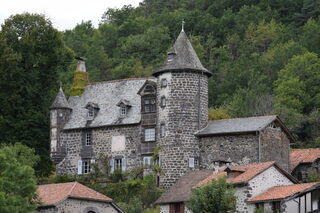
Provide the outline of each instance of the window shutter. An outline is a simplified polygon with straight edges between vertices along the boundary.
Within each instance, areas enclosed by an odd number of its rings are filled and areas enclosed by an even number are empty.
[[[78,169],[77,174],[82,174],[82,160],[78,160]]]
[[[110,161],[110,165],[111,169],[110,172],[113,173],[114,171],[114,159],[111,159]]]
[[[126,158],[122,158],[122,171],[126,171]]]
[[[189,158],[189,168],[194,168],[194,158]]]

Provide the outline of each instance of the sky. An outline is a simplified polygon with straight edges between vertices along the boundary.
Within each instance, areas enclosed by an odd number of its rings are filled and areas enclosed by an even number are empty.
[[[46,15],[52,22],[54,27],[61,31],[74,28],[76,24],[81,23],[82,20],[85,21],[91,20],[93,24],[97,27],[100,19],[105,11],[109,8],[120,8],[124,5],[130,4],[135,7],[139,5],[142,0],[1,0],[0,13],[0,24],[2,25],[5,19],[9,18],[12,15],[25,12],[34,13],[38,13]]]

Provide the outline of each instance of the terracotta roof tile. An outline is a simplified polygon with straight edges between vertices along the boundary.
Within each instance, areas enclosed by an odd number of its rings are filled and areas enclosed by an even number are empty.
[[[68,197],[72,197],[85,198],[99,200],[112,202],[112,199],[81,184],[77,182],[70,182],[68,183],[50,184],[44,185],[40,185],[37,190],[38,197],[40,202],[44,205],[51,205],[63,200]]]
[[[209,176],[198,184],[195,186],[198,187],[207,184],[213,180],[214,180],[233,171],[238,171],[242,173],[233,178],[229,178],[228,177],[227,182],[232,183],[239,183],[246,182],[250,180],[276,163],[272,160],[271,162],[259,163],[255,164],[251,164],[236,166],[229,167],[224,170],[226,171],[222,171]]]
[[[320,158],[320,149],[316,148],[312,148],[314,149],[299,149],[295,150],[290,154],[291,166],[291,170],[293,170],[301,163],[311,163]]]
[[[320,186],[320,182],[317,182],[313,183],[297,184],[285,186],[276,186],[271,188],[265,192],[262,193],[248,200],[247,202],[256,202],[260,201],[277,200],[286,198],[302,192],[307,191],[313,188],[313,187]]]

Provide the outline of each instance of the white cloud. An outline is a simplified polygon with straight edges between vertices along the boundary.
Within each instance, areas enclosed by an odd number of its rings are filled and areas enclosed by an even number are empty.
[[[109,8],[120,8],[124,5],[130,4],[137,7],[142,0],[112,0],[114,1],[106,0],[40,0],[4,0],[1,2],[0,13],[0,21],[1,25],[10,15],[26,12],[33,13],[39,13],[44,14],[49,17],[55,27],[61,30],[69,29],[73,28],[76,24],[81,22],[82,20],[86,21],[91,20],[95,26],[97,26],[101,17],[105,11]]]

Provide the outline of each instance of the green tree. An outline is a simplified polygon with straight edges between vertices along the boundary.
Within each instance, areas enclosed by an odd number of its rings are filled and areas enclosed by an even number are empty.
[[[19,213],[30,213],[35,211],[36,207],[34,201],[36,197],[35,190],[36,192],[36,180],[32,166],[38,161],[38,157],[34,155],[34,150],[20,144],[17,144],[9,146],[2,146],[0,149],[0,212],[5,213],[10,213],[14,212]]]
[[[12,16],[5,21],[0,32],[0,131],[2,134],[0,143],[12,143],[18,141],[36,149],[36,152],[40,154],[41,160],[36,168],[39,175],[48,174],[52,169],[49,157],[49,107],[57,91],[59,83],[59,73],[67,70],[72,58],[72,54],[71,50],[65,47],[60,34],[57,30],[53,28],[51,23],[45,16],[34,14],[26,13]]]
[[[195,188],[192,193],[191,197],[187,203],[187,206],[191,211],[201,213],[218,213],[235,212],[236,200],[234,193],[234,190],[231,185],[226,182],[226,178],[219,178],[218,180],[214,180],[208,185],[199,188]]]

